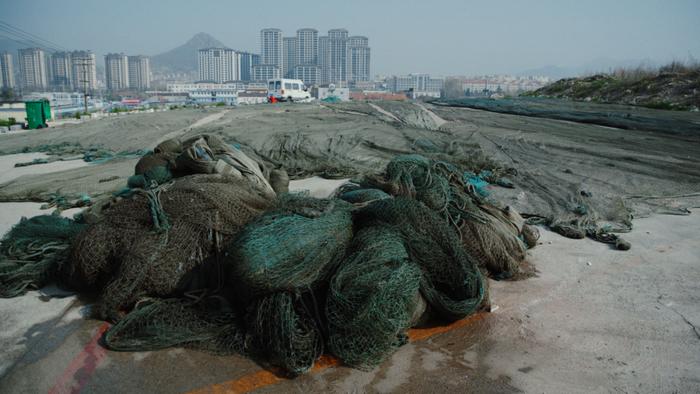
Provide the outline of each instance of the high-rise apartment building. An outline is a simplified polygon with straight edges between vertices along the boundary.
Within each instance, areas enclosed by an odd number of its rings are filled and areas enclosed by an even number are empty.
[[[316,85],[320,83],[320,68],[316,65],[311,64],[307,65],[297,65],[294,69],[294,73],[293,77],[296,79],[299,79],[303,81],[305,85],[310,86]]]
[[[253,66],[253,80],[259,82],[265,82],[270,79],[275,79],[281,77],[281,68],[274,65],[259,64]]]
[[[318,65],[318,32],[316,29],[308,28],[297,29],[296,36],[297,45],[296,50],[296,65]]]
[[[129,68],[128,57],[122,53],[118,54],[114,53],[105,56],[105,73],[107,89],[114,91],[129,89]]]
[[[128,56],[128,84],[131,89],[144,90],[150,88],[150,61],[149,57],[138,55],[140,56]]]
[[[239,52],[240,66],[240,80],[248,82],[253,80],[253,67],[260,64],[260,55],[247,52]]]
[[[240,58],[235,50],[225,48],[209,48],[205,49],[200,49],[198,53],[199,77],[199,81],[209,81],[219,83],[223,83],[231,81],[235,81],[240,79]]]
[[[297,64],[297,55],[298,37],[283,37],[283,62],[282,73],[283,77],[292,78],[294,72],[294,68]]]
[[[319,37],[318,56],[318,63],[320,71],[319,80],[319,84],[329,84],[328,66],[330,61],[330,55],[329,36],[323,36]]]
[[[45,52],[39,48],[28,48],[18,50],[21,80],[23,89],[28,90],[46,90],[48,86],[48,74],[46,56]]]
[[[9,52],[0,53],[0,87],[13,89],[15,87],[14,72],[14,68],[12,56]]]
[[[282,32],[280,29],[270,28],[262,29],[260,33],[261,43],[261,64],[275,66],[281,69],[283,65],[283,43]]]
[[[312,28],[301,28],[297,30],[295,37],[282,37],[282,30],[270,28],[261,30],[261,62],[253,69],[253,79],[257,81],[273,78],[284,77],[302,79],[306,85],[323,85],[331,83],[343,85],[349,82],[364,82],[370,80],[370,50],[368,37],[356,36],[349,37],[347,29],[330,29],[327,36],[319,37],[317,30]],[[274,71],[272,67],[278,67],[280,71]]]
[[[370,49],[368,43],[368,38],[363,36],[353,36],[348,38],[348,55],[347,78],[349,82],[366,81],[370,81]]]
[[[330,83],[339,83],[347,81],[347,48],[348,31],[345,29],[332,29],[328,31],[329,45],[328,79]]]
[[[73,88],[76,90],[83,91],[87,89],[88,91],[95,90],[97,86],[96,60],[95,54],[90,51],[71,51],[72,77]]]
[[[50,86],[54,89],[61,91],[69,91],[74,89],[72,63],[72,57],[70,52],[55,52],[50,56],[49,69],[51,77],[50,82]]]

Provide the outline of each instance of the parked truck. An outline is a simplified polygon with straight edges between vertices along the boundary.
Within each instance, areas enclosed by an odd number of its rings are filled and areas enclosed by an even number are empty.
[[[51,119],[51,111],[49,101],[45,99],[41,100],[25,101],[26,119],[26,128],[31,129],[39,129],[48,127],[47,121]]]

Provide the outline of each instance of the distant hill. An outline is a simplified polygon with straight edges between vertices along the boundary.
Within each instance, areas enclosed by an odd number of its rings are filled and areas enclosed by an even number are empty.
[[[198,33],[185,43],[169,51],[151,57],[151,66],[155,69],[183,72],[191,72],[197,70],[197,50],[212,47],[226,47],[223,43],[206,33]]]
[[[687,110],[697,110],[700,106],[700,65],[686,65],[675,62],[655,70],[646,68],[618,69],[611,73],[601,74],[584,77],[562,79],[533,92],[526,93],[527,96],[561,98],[582,101],[590,101],[603,103],[627,104],[662,109]]]

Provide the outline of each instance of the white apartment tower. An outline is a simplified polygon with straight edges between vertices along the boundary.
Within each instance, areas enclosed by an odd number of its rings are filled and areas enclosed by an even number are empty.
[[[276,66],[281,72],[283,67],[283,44],[282,31],[279,29],[271,28],[261,29],[260,35],[261,45],[261,65]]]
[[[354,82],[359,81],[370,81],[370,49],[368,45],[368,38],[363,36],[353,36],[348,38],[348,59],[347,74],[348,81]]]
[[[226,48],[209,48],[205,49],[200,49],[198,53],[199,77],[199,81],[210,81],[218,83],[240,80],[241,70],[239,54],[234,50]]]
[[[253,80],[259,82],[267,82],[267,80],[272,79],[281,78],[281,68],[274,65],[258,64],[253,66]]]
[[[22,83],[22,87],[26,90],[45,90],[48,86],[48,72],[45,52],[39,48],[19,49],[19,60],[20,72]]]
[[[329,45],[328,79],[330,83],[338,83],[347,81],[347,47],[348,31],[345,29],[333,29],[328,31]]]
[[[297,29],[296,36],[297,45],[296,50],[296,65],[318,65],[318,32],[316,29],[308,28]]]
[[[297,37],[283,37],[283,59],[282,76],[290,78],[293,77],[294,68],[297,64],[297,49],[298,41]]]
[[[150,62],[149,57],[138,55],[140,56],[128,56],[128,75],[129,85],[130,89],[143,90],[150,88]]]
[[[15,88],[14,71],[12,55],[8,52],[0,53],[0,87],[10,89]]]
[[[299,65],[295,66],[293,76],[295,79],[299,79],[303,81],[306,86],[316,85],[320,83],[320,68],[315,65],[312,64],[308,65]]]
[[[128,57],[122,53],[118,54],[114,53],[105,56],[105,72],[107,89],[114,91],[129,89],[129,68]]]
[[[95,54],[90,51],[71,51],[72,77],[73,88],[80,91],[89,90],[95,90],[97,86],[96,61]]]
[[[55,52],[50,57],[49,67],[51,78],[50,85],[55,89],[62,91],[69,91],[74,89],[72,65],[72,57],[70,52]]]

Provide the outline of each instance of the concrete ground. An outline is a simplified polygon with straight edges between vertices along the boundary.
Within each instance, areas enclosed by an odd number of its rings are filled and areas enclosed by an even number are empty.
[[[683,393],[700,391],[700,216],[654,216],[634,221],[635,230],[625,237],[634,245],[626,253],[589,240],[573,240],[542,230],[541,244],[530,252],[530,259],[538,271],[538,276],[517,282],[492,282],[493,312],[478,315],[448,327],[411,331],[411,341],[373,371],[352,370],[326,358],[307,374],[293,379],[282,378],[241,356],[220,357],[197,351],[176,349],[151,352],[125,353],[105,351],[96,341],[107,326],[103,322],[84,319],[88,306],[73,298],[51,298],[34,291],[21,298],[0,301],[0,330],[3,346],[0,370],[0,393],[49,392],[194,392],[199,393],[259,391],[264,392],[500,392],[566,393],[641,392]]]

